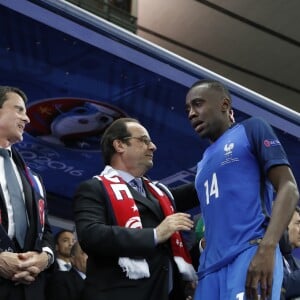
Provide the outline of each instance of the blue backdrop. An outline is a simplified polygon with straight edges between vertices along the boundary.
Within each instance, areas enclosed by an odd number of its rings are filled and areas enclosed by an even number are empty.
[[[154,168],[147,174],[154,179],[158,179],[171,186],[192,181],[195,174],[195,166],[208,143],[199,139],[190,125],[184,110],[185,96],[189,85],[199,78],[217,78],[217,75],[196,67],[177,58],[178,64],[172,55],[140,40],[135,41],[135,37],[113,27],[109,31],[109,25],[90,17],[88,21],[73,14],[43,7],[21,0],[16,4],[0,0],[0,84],[17,86],[24,90],[29,97],[28,112],[32,122],[27,128],[23,142],[17,146],[30,167],[42,175],[48,194],[50,213],[60,217],[72,219],[72,196],[79,182],[99,173],[103,168],[99,144],[104,129],[115,119],[122,116],[137,117],[147,129],[158,148],[154,157]],[[228,86],[232,93],[236,120],[242,120],[250,115],[265,115],[270,122],[283,124],[274,127],[287,152],[299,185],[300,179],[299,135],[295,134],[299,125],[299,119],[267,104],[263,98],[252,94],[228,82]],[[124,38],[117,36],[116,32],[120,33]],[[150,53],[152,48],[157,50]]]

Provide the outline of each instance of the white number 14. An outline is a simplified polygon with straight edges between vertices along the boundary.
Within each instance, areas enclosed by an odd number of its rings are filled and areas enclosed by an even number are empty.
[[[220,197],[219,196],[219,191],[217,178],[216,173],[213,173],[210,185],[208,180],[207,179],[204,183],[204,185],[206,192],[206,204],[209,205],[210,201],[210,197],[213,196],[216,198]]]

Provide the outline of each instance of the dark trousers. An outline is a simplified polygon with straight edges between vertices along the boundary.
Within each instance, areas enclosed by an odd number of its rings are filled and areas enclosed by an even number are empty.
[[[24,286],[22,285],[15,285],[15,283],[9,280],[3,279],[1,277],[0,282],[0,299],[3,300],[25,300]]]

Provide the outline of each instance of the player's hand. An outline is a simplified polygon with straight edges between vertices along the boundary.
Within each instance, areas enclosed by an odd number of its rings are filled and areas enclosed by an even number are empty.
[[[262,300],[266,300],[271,295],[273,279],[274,262],[275,248],[273,247],[267,247],[260,244],[256,253],[250,263],[247,274],[246,285],[246,293],[247,299],[251,299],[255,300],[259,299]],[[258,297],[260,293],[260,298]]]

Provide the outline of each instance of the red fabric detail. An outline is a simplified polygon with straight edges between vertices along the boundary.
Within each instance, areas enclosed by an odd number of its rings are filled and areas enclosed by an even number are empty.
[[[45,214],[44,199],[39,199],[38,201],[39,215],[41,226],[44,227],[45,221]]]
[[[131,194],[127,185],[122,179],[118,177],[108,178],[104,176],[99,176],[103,183],[105,187],[109,197],[117,223],[120,226],[130,228],[142,228],[140,216],[134,200]],[[117,198],[116,193],[119,193]]]
[[[187,263],[192,264],[192,260],[188,251],[184,243],[180,232],[176,231],[171,237],[170,239],[172,251],[174,256],[179,256],[183,258]],[[163,212],[165,216],[171,215],[174,214],[174,209],[172,204],[170,200],[166,195],[167,194],[160,195],[157,191],[158,187],[154,186],[149,180],[145,179],[144,178],[145,183],[146,183],[149,190],[154,197],[158,199]]]
[[[112,206],[116,220],[118,225],[129,228],[142,228],[142,224],[140,218],[139,212],[137,208],[134,200],[125,182],[121,177],[117,177],[95,176],[102,181],[108,193]],[[172,204],[169,198],[161,190],[148,180],[149,179],[144,178],[144,181],[147,187],[150,192],[159,202],[162,210],[165,216],[170,215],[174,213],[174,209]],[[180,232],[175,232],[170,239],[171,246],[174,256],[178,256],[183,258],[188,264],[192,264],[192,261],[188,251],[185,246]],[[122,196],[122,199],[119,198]],[[136,208],[134,211],[134,207]]]

